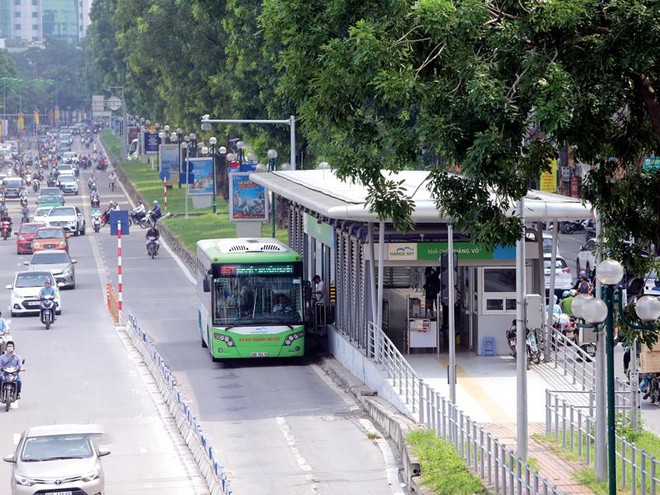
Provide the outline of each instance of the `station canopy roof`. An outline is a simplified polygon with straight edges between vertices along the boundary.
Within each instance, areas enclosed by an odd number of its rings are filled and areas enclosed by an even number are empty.
[[[280,171],[250,174],[251,180],[276,194],[308,208],[329,219],[375,222],[379,221],[377,213],[369,211],[366,205],[367,189],[360,183],[340,180],[331,169]],[[530,190],[525,199],[525,222],[581,219],[590,218],[592,207],[588,204],[583,204],[582,200],[552,193]],[[394,172],[383,170],[382,174],[388,179],[402,182],[407,195],[416,201],[412,219],[415,223],[426,223],[449,222],[451,219],[441,215],[427,187],[429,171],[408,171]],[[513,208],[508,214],[514,215]]]

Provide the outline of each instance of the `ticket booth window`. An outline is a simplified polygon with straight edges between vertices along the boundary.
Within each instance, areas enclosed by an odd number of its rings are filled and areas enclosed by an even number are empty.
[[[504,313],[516,310],[516,272],[515,268],[494,268],[483,268],[483,285],[482,289],[483,297],[483,313]]]

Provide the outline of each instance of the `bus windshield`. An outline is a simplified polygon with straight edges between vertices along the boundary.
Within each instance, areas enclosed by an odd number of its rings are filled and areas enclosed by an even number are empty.
[[[251,264],[213,265],[213,281],[212,298],[214,311],[213,320],[215,326],[275,325],[281,324],[290,325],[302,323],[303,309],[301,277],[293,267],[292,263],[280,264]]]

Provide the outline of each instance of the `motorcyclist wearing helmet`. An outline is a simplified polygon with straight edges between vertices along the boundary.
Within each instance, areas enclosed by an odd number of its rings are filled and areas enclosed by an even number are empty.
[[[23,371],[23,362],[20,356],[14,352],[15,348],[14,342],[10,340],[6,344],[5,353],[0,356],[0,369],[7,367],[15,367],[19,368],[19,370]],[[16,390],[17,394],[17,399],[20,399],[22,385],[19,374],[18,378],[16,382],[17,386]],[[0,375],[0,390],[2,387],[2,378]]]
[[[577,292],[574,288],[569,291],[565,291],[565,295],[561,301],[560,305],[562,312],[570,317],[574,316],[572,308],[573,301],[575,296],[577,295]]]
[[[133,210],[133,214],[135,219],[139,222],[146,214],[146,209],[144,204],[142,200],[139,200],[137,205],[136,206]]]
[[[156,253],[159,249],[159,241],[160,235],[159,231],[155,225],[151,225],[147,231],[145,235],[146,242],[145,245],[147,255],[149,255],[148,246],[151,241],[155,242],[156,246]]]
[[[39,297],[40,301],[43,301],[47,296],[51,296],[55,298],[57,290],[53,286],[52,288],[52,283],[50,279],[45,279],[44,283],[44,287],[40,288]],[[53,311],[53,321],[54,319],[55,311]],[[57,303],[54,304],[57,306]]]
[[[150,210],[150,214],[154,221],[154,223],[160,218],[162,217],[162,213],[161,209],[157,200],[153,200],[153,207],[151,211]]]

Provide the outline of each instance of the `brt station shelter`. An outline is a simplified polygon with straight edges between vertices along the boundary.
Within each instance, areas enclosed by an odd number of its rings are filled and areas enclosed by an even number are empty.
[[[339,332],[363,349],[368,345],[368,330],[370,323],[380,327],[403,353],[424,349],[440,352],[447,347],[447,307],[435,307],[440,301],[436,292],[434,304],[427,301],[426,276],[432,270],[439,272],[441,253],[447,249],[449,218],[442,218],[426,185],[428,172],[422,171],[382,172],[396,181],[402,180],[408,196],[416,202],[412,217],[416,229],[409,232],[396,231],[388,220],[383,222],[366,207],[367,189],[360,184],[339,180],[331,169],[282,171],[250,174],[250,180],[278,196],[277,207],[279,214],[287,213],[289,245],[304,257],[307,281],[319,273],[327,286],[336,285],[336,300],[330,301],[335,317],[327,332]],[[489,251],[470,241],[469,236],[452,229],[454,250],[457,254],[455,318],[456,344],[459,349],[483,354],[485,350],[499,354],[509,354],[506,333],[516,316],[516,247],[504,247]],[[545,294],[542,226],[548,222],[589,218],[591,207],[574,198],[531,190],[525,198],[527,294]],[[527,320],[532,328],[540,325],[531,321]],[[377,277],[382,262],[382,279]],[[536,297],[537,305],[541,305],[542,297]]]

